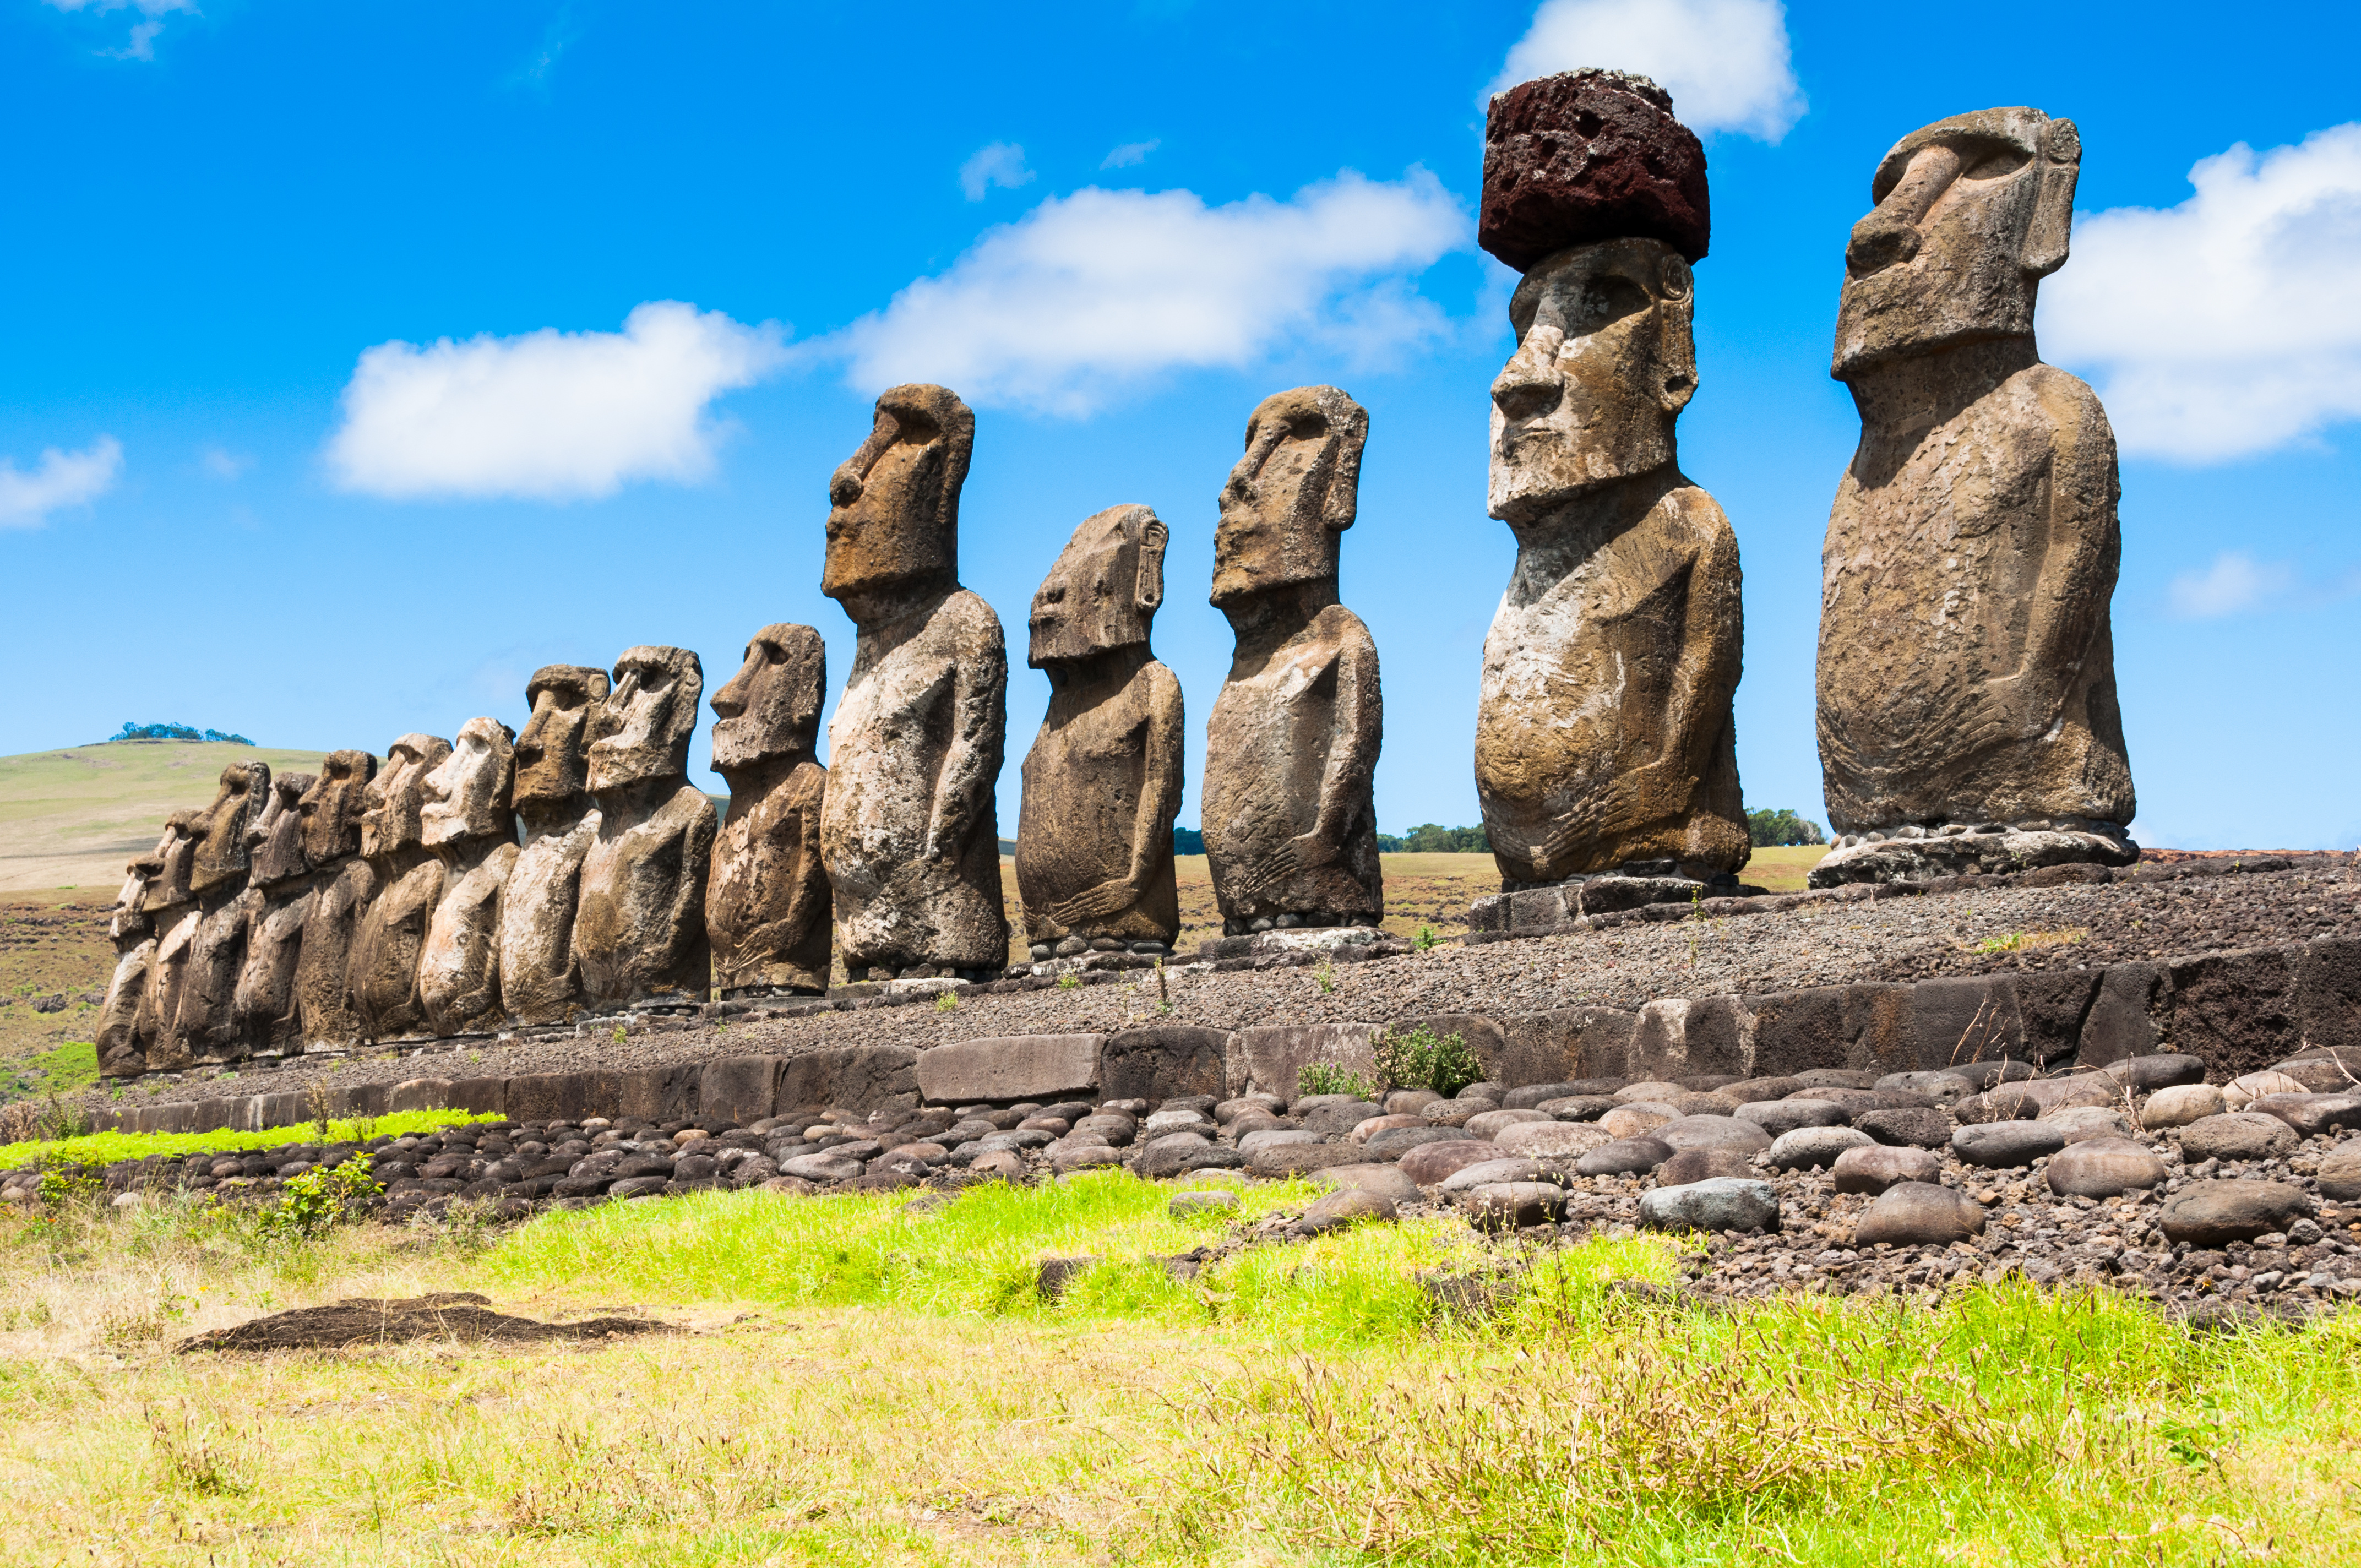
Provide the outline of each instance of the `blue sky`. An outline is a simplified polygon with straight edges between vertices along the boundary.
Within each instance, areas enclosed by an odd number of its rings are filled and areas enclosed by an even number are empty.
[[[2361,109],[2353,8],[2294,5],[2249,28],[2192,5],[2086,5],[1969,26],[1970,12],[1730,0],[1554,0],[1546,5],[1198,5],[854,7],[0,0],[0,132],[14,155],[0,261],[0,547],[13,690],[0,708],[0,754],[94,740],[126,720],[181,719],[294,748],[371,747],[488,712],[521,725],[527,674],[648,641],[697,649],[717,690],[756,626],[803,620],[826,635],[834,685],[851,666],[851,628],[818,589],[828,475],[862,439],[874,390],[894,379],[941,379],[978,408],[977,454],[963,501],[963,579],[999,610],[1017,652],[999,819],[1014,831],[1020,765],[1048,695],[1020,659],[1028,598],[1078,521],[1115,502],[1148,502],[1173,530],[1157,646],[1188,696],[1192,824],[1203,726],[1229,657],[1227,624],[1206,605],[1216,495],[1259,398],[1312,380],[1343,385],[1372,412],[1357,526],[1344,541],[1344,592],[1381,648],[1388,722],[1377,800],[1385,829],[1477,820],[1470,766],[1479,649],[1514,552],[1484,507],[1487,388],[1509,351],[1506,269],[1472,247],[1485,90],[1515,76],[1591,62],[1656,73],[1709,148],[1715,233],[1697,276],[1701,389],[1680,426],[1684,468],[1723,503],[1742,544],[1748,632],[1738,741],[1748,803],[1822,813],[1811,713],[1819,541],[1858,424],[1827,367],[1844,245],[1880,155],[1905,132],[1950,113],[2020,102],[2078,120],[2085,147],[2073,261],[2043,289],[2045,352],[2101,389],[2126,448],[2116,653],[2144,839],[2163,844],[2335,846],[2361,843],[2360,740],[2342,702],[2361,586]]]

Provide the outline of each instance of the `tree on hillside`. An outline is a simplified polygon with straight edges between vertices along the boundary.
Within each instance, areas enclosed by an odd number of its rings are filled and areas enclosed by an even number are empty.
[[[1752,845],[1755,848],[1818,845],[1826,841],[1823,832],[1817,825],[1787,808],[1750,810],[1747,814]]]

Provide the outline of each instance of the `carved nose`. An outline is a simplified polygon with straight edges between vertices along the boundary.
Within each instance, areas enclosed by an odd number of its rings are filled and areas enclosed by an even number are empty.
[[[862,478],[848,466],[840,468],[830,479],[829,496],[832,505],[841,508],[850,506],[858,501],[864,491]]]
[[[1494,400],[1505,418],[1511,422],[1521,422],[1546,415],[1556,406],[1563,395],[1563,384],[1554,379],[1511,373],[1501,376],[1493,390]]]
[[[1854,226],[1846,252],[1849,275],[1855,279],[1865,278],[1888,268],[1906,262],[1915,258],[1921,243],[1917,228],[1892,214],[1878,210],[1866,216]]]

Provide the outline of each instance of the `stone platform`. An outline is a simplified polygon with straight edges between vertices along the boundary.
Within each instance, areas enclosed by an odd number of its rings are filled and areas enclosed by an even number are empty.
[[[1810,887],[1822,889],[1860,883],[1916,883],[1946,876],[2006,874],[2065,865],[2131,866],[2139,860],[2139,850],[2124,828],[2113,824],[2076,819],[2014,824],[1943,824],[1929,828],[1916,825],[1839,837],[1834,849],[1807,874]]]

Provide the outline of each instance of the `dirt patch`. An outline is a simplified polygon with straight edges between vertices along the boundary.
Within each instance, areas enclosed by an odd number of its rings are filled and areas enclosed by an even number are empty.
[[[545,1322],[489,1310],[489,1298],[470,1292],[441,1292],[406,1299],[348,1299],[328,1306],[293,1310],[259,1318],[237,1326],[191,1337],[175,1347],[178,1352],[353,1348],[439,1339],[482,1343],[577,1342],[670,1331],[670,1325],[643,1320],[607,1317],[564,1323]]]

